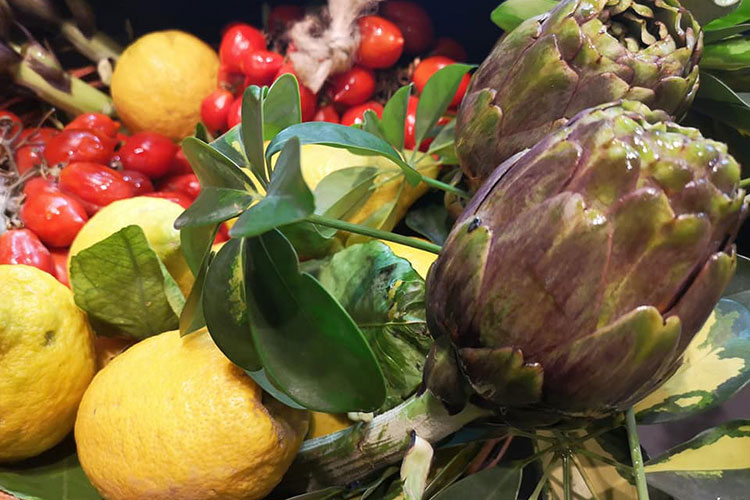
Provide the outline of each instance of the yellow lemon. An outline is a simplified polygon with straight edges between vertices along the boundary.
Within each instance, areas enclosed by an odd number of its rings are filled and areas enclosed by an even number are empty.
[[[131,132],[148,131],[159,132],[175,140],[179,140],[193,133],[196,125],[200,120],[200,108],[202,100],[216,88],[219,60],[215,50],[191,34],[175,30],[168,30],[150,33],[138,39],[126,48],[118,60],[111,79],[111,95],[118,114],[123,123]]]
[[[416,272],[425,280],[432,263],[438,258],[437,254],[405,245],[393,242],[380,240],[390,247],[394,254],[409,261]]]
[[[194,280],[181,249],[180,232],[174,228],[174,221],[184,211],[181,206],[166,199],[147,197],[135,197],[114,202],[98,211],[81,229],[70,247],[69,259],[82,250],[91,246],[127,226],[136,225],[141,226],[149,243],[186,296],[189,292]]]
[[[180,500],[213,498],[225,500],[253,500],[265,497],[279,482],[292,461],[308,428],[309,413],[291,409],[269,398],[262,398],[262,391],[242,370],[231,363],[216,347],[204,329],[182,338],[177,331],[164,333],[141,341],[117,357],[95,376],[81,403],[75,428],[75,436],[79,459],[85,473],[102,496],[110,500]]]
[[[310,412],[310,427],[307,435],[307,439],[312,439],[334,433],[347,428],[355,423],[349,419],[346,414],[331,414],[319,412]]]
[[[93,345],[93,335],[85,315],[75,304],[72,292],[47,273],[26,265],[0,265],[0,287],[4,293],[0,304],[0,462],[16,461],[34,456],[56,445],[71,431],[79,402],[95,371],[95,357]]]

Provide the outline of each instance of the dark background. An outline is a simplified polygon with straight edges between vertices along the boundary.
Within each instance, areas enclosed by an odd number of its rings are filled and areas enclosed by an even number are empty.
[[[89,0],[96,13],[99,28],[125,44],[129,41],[125,23],[128,19],[135,37],[154,30],[179,29],[195,34],[211,45],[218,46],[221,28],[231,21],[243,21],[261,27],[262,1],[225,0],[216,2],[189,2],[170,0],[130,0],[126,2],[114,2],[103,0]],[[428,10],[435,25],[435,35],[453,37],[465,46],[469,54],[469,62],[478,63],[487,55],[501,33],[500,29],[489,20],[489,15],[499,0],[465,0],[460,2],[430,1],[421,0],[421,4]],[[663,426],[647,426],[642,429],[644,444],[652,456],[691,437],[701,430],[733,418],[750,418],[750,388],[746,388],[739,396],[722,407],[697,417]],[[750,256],[750,223],[737,239],[740,253]],[[267,2],[271,5],[280,3],[305,5],[308,1]]]

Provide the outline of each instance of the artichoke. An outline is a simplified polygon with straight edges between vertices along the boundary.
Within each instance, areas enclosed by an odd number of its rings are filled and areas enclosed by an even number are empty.
[[[564,0],[547,14],[528,20],[500,40],[475,74],[459,111],[456,130],[456,145],[462,168],[475,189],[491,174],[495,167],[516,153],[532,146],[584,109],[622,99],[636,100],[676,117],[686,111],[698,88],[698,63],[702,48],[702,29],[690,13],[675,0]]]
[[[703,138],[698,130],[670,123],[665,112],[653,111],[637,101],[606,104],[583,112],[527,152],[518,154],[498,167],[473,198],[451,232],[427,279],[427,322],[436,340],[425,374],[427,387],[449,405],[459,408],[469,399],[503,414],[513,423],[552,423],[605,416],[627,408],[652,391],[678,367],[682,353],[708,316],[733,274],[736,264],[733,240],[748,210],[739,184],[740,168],[723,144]]]

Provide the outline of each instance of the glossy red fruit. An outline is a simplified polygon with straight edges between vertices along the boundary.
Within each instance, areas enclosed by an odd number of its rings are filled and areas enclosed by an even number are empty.
[[[229,130],[241,122],[241,117],[242,97],[240,96],[235,99],[229,108],[227,119],[227,126]]]
[[[381,12],[383,16],[391,21],[401,30],[404,40],[404,52],[411,55],[416,55],[426,52],[432,45],[434,38],[434,26],[426,10],[415,2],[407,1],[388,1],[383,3]]]
[[[355,66],[349,70],[334,76],[331,80],[331,93],[335,103],[347,106],[352,106],[364,103],[371,98],[375,90],[376,83],[374,73],[370,70],[359,66]]]
[[[270,10],[267,20],[266,29],[267,32],[281,31],[285,31],[291,24],[304,17],[304,11],[301,6],[293,5],[277,5]]]
[[[434,47],[430,53],[430,56],[442,56],[447,57],[457,62],[465,62],[467,59],[467,53],[465,48],[460,43],[453,39],[448,37],[441,37],[436,40]]]
[[[216,235],[214,242],[214,244],[222,243],[230,239],[229,233],[229,229],[227,228],[226,223],[220,224],[219,230]]]
[[[114,153],[114,149],[118,143],[117,139],[88,130],[71,130],[64,130],[48,140],[43,153],[47,163],[51,166],[66,162],[85,161],[108,164]]]
[[[201,120],[210,131],[214,132],[227,130],[227,118],[230,107],[234,99],[233,95],[230,91],[223,89],[217,89],[207,96],[201,103]]]
[[[41,176],[35,176],[25,182],[23,190],[24,195],[28,198],[36,195],[40,193],[52,193],[59,192],[59,188],[56,182],[51,178],[45,178]]]
[[[173,159],[172,164],[168,173],[170,175],[175,175],[182,174],[193,173],[192,168],[184,153],[179,147]]]
[[[160,186],[160,191],[175,192],[180,192],[185,194],[193,200],[199,195],[201,188],[200,183],[196,175],[192,173],[168,177],[164,179]]]
[[[70,287],[68,272],[68,263],[69,251],[54,250],[50,252],[52,257],[54,270],[53,274],[57,280],[66,286]]]
[[[380,16],[364,16],[358,20],[358,24],[361,38],[356,57],[357,62],[362,66],[373,69],[387,68],[393,66],[401,56],[404,48],[404,38],[399,28],[394,23]]]
[[[140,196],[154,191],[154,187],[153,184],[147,175],[137,171],[131,170],[124,170],[120,172],[124,180],[131,185],[133,192],[133,196]]]
[[[101,113],[87,113],[78,116],[64,127],[65,131],[73,129],[80,130],[91,130],[105,136],[116,138],[120,127],[120,123],[111,119],[109,116]]]
[[[145,196],[166,199],[176,203],[180,205],[186,209],[191,205],[193,200],[190,197],[183,193],[174,191],[158,191],[156,192],[148,193],[143,196]]]
[[[85,209],[76,199],[63,193],[40,193],[27,199],[21,208],[20,217],[25,226],[32,231],[47,245],[53,247],[66,247],[70,245],[81,228],[88,219]]]
[[[456,62],[444,56],[433,56],[425,59],[420,62],[415,69],[412,78],[418,93],[422,92],[428,80],[438,71],[446,66]],[[467,73],[462,79],[454,97],[451,102],[450,106],[457,106],[463,98],[469,85],[470,77]]]
[[[354,124],[361,124],[365,113],[368,109],[374,111],[379,118],[382,117],[383,106],[375,101],[371,101],[366,103],[356,106],[350,108],[342,115],[341,122],[342,125],[350,126]]]
[[[37,129],[26,129],[21,132],[17,141],[15,142],[18,146],[14,154],[14,159],[19,172],[23,174],[36,166],[41,165],[44,161],[43,154],[47,141],[59,133],[57,129],[45,127]]]
[[[84,205],[88,215],[92,215],[105,206],[115,201],[132,197],[136,194],[133,186],[125,180],[120,172],[104,165],[87,162],[74,162],[63,168],[59,176],[59,187],[62,192],[74,197]]]
[[[218,71],[217,80],[217,86],[218,88],[230,91],[234,95],[238,95],[244,88],[245,75],[238,70],[236,71],[232,71],[225,65],[221,64]]]
[[[264,34],[257,29],[247,24],[241,23],[230,27],[223,35],[219,50],[219,56],[222,63],[226,66],[229,71],[240,72],[243,57],[246,52],[254,50],[266,49],[266,43]]]
[[[130,137],[118,152],[124,169],[139,171],[154,179],[164,176],[169,170],[178,147],[167,137],[157,132],[139,132]]]
[[[50,252],[33,232],[27,229],[7,230],[0,235],[0,264],[21,264],[35,267],[48,273],[53,274],[54,270],[54,263]]]
[[[278,79],[281,75],[289,73],[295,76],[299,82],[300,100],[302,121],[311,121],[315,115],[317,100],[317,95],[299,81],[299,78],[296,74],[293,67],[290,63],[285,63],[279,70],[274,80]]]
[[[9,111],[4,110],[0,110],[0,130],[3,130],[3,135],[6,137],[11,137],[16,134],[22,129],[23,125],[22,121],[16,114]]]
[[[312,121],[321,121],[335,123],[340,123],[340,118],[338,113],[332,105],[328,105],[318,109],[314,116]]]
[[[284,63],[284,59],[282,54],[262,49],[245,52],[241,61],[241,70],[246,75],[245,86],[254,85],[262,86],[270,84]]]

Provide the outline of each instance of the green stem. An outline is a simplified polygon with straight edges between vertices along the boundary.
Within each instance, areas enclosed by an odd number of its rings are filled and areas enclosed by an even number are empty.
[[[639,500],[649,500],[649,497],[644,466],[636,424],[634,411],[632,407],[626,411],[626,426],[631,457]]]
[[[98,62],[103,59],[118,59],[123,49],[121,46],[105,34],[101,32],[96,32],[90,37],[86,37],[75,24],[69,21],[65,21],[60,24],[60,31],[65,38],[84,56],[94,62]]]
[[[558,457],[559,456],[555,455],[546,468],[543,474],[531,495],[530,495],[528,500],[537,500],[546,484],[551,473],[555,467]]]
[[[571,500],[571,473],[572,475],[570,460],[570,453],[566,451],[562,453],[563,473],[563,490],[564,500]]]
[[[423,175],[422,177],[422,181],[432,187],[434,187],[443,191],[451,193],[463,198],[467,199],[471,199],[471,194],[467,193],[467,192],[449,184],[440,181]]]
[[[526,432],[512,427],[509,431],[510,435],[527,438],[535,441],[538,440],[554,443],[558,443],[559,440],[551,437],[539,435],[538,434]]]
[[[748,178],[740,180],[739,185],[740,188],[746,188],[750,187],[750,178]]]
[[[365,226],[351,223],[328,217],[313,214],[307,217],[306,221],[312,223],[348,232],[394,242],[429,252],[439,254],[442,247],[438,245],[413,238],[375,229]]]
[[[607,457],[591,451],[581,447],[575,448],[575,453],[583,455],[594,460],[599,461],[612,466],[620,470],[625,473],[629,474],[633,474],[633,468],[625,464],[620,463]]]

